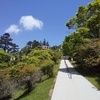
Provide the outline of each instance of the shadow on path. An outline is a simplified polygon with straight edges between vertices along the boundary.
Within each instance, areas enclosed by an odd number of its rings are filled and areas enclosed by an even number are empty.
[[[59,68],[59,71],[66,73],[67,73],[69,78],[72,79],[72,75],[74,74],[77,75],[81,75],[72,67],[68,66],[65,60],[64,61],[66,68]]]

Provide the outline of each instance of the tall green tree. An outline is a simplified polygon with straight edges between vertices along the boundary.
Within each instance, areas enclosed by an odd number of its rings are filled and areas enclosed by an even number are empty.
[[[17,45],[11,41],[14,39],[10,38],[10,34],[8,33],[4,33],[0,38],[0,43],[5,52],[17,52],[19,48],[18,49],[18,45]]]
[[[30,42],[27,42],[27,46],[30,48],[32,48],[33,41],[32,43],[32,41],[28,41]]]
[[[90,38],[96,38],[100,37],[100,0],[94,0],[94,1],[89,3],[87,7],[81,6],[78,8],[78,11],[74,17],[69,20],[66,24],[66,25],[69,29],[74,28],[75,28],[77,32],[78,28],[83,27],[88,28],[90,32],[89,31],[90,35]]]
[[[0,44],[2,44],[4,50],[7,51],[8,51],[9,47],[9,46],[12,42],[12,38],[11,40],[10,35],[9,33],[4,33],[6,34],[2,34],[4,35],[0,37]]]
[[[47,45],[47,43],[45,39],[44,40],[42,44],[43,45]]]
[[[36,47],[40,46],[40,43],[37,41],[35,39],[32,43],[32,48],[36,48]]]

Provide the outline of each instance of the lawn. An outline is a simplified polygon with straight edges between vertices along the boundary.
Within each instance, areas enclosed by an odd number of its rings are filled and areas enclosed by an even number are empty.
[[[49,78],[51,79],[48,79],[40,83],[36,84],[36,88],[29,94],[20,99],[21,100],[49,100],[49,93],[50,89],[53,84],[53,78]]]

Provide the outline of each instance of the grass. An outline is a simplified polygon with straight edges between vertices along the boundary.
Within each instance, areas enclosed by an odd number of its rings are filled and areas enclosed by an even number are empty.
[[[90,76],[86,77],[99,91],[100,89],[100,75],[98,76],[95,75],[94,77],[88,77]]]
[[[100,73],[95,74],[94,72],[94,74],[86,71],[86,70],[79,68],[78,69],[74,63],[76,62],[71,62],[72,64],[78,72],[82,75],[90,82],[99,90],[100,90]]]
[[[90,82],[99,90],[100,90],[100,74],[93,74],[92,72],[92,74],[88,72],[87,72],[84,70],[80,68],[74,68],[81,74]]]
[[[20,99],[21,100],[48,100],[49,98],[49,91],[51,87],[51,86],[53,83],[53,78],[49,78],[51,79],[48,79],[40,83],[36,84],[36,88],[29,94]]]
[[[16,100],[14,99],[18,98],[21,94],[22,96],[25,91],[25,89],[26,88],[22,87],[21,88],[17,90],[13,90],[12,99],[10,100]]]
[[[50,100],[50,96],[49,95],[50,89],[54,87],[54,81],[55,77],[51,78],[50,78],[43,81],[39,83],[36,83],[36,85],[35,89],[28,94],[23,96],[19,99],[18,98],[22,95],[24,95],[22,94],[26,91],[22,89],[21,89],[15,92],[13,98],[10,100]],[[54,67],[54,76],[58,75],[57,74],[60,61],[58,61],[56,65]]]

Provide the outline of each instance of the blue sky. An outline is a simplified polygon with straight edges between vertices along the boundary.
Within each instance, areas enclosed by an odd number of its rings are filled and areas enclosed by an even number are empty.
[[[74,30],[68,30],[65,24],[70,18],[74,17],[74,16],[78,9],[78,6],[84,5],[82,6],[87,6],[88,3],[94,1],[92,0],[0,0],[0,36],[4,34],[5,32],[9,32],[11,37],[13,40],[13,42],[17,44],[21,48],[25,46],[28,41],[34,41],[32,40],[42,41],[45,39],[48,41],[51,46],[61,44],[65,37],[67,35]]]

